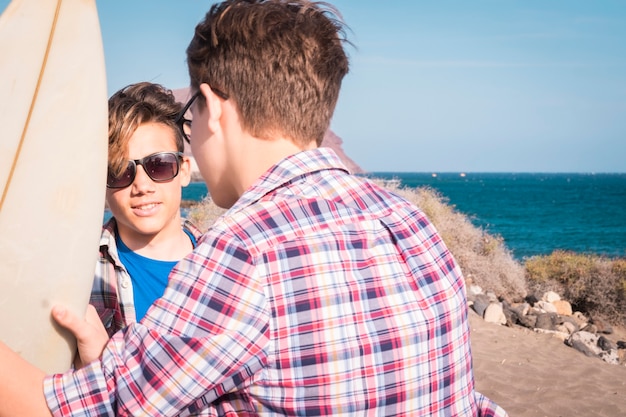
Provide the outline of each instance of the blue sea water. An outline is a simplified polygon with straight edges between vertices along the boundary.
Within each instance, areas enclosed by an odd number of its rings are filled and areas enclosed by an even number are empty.
[[[456,209],[470,218],[475,225],[483,228],[489,233],[501,236],[516,258],[521,259],[535,255],[547,255],[558,249],[612,256],[626,257],[626,173],[615,174],[553,173],[439,173],[435,176],[431,173],[407,173],[377,172],[367,175],[371,177],[399,180],[406,187],[430,187],[437,190]],[[204,183],[193,183],[183,189],[183,199],[199,201],[208,193]]]
[[[373,173],[374,177],[399,180],[407,187],[427,186],[437,190],[460,212],[468,215],[475,225],[483,228],[489,233],[502,236],[506,245],[518,259],[536,255],[545,255],[559,249],[583,253],[592,253],[610,256],[626,256],[626,174],[544,173],[440,173],[435,176],[430,173]]]

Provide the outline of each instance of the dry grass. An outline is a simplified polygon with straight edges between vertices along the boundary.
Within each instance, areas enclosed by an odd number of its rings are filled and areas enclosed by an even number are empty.
[[[571,303],[575,309],[589,314],[593,317],[601,317],[610,321],[614,324],[626,325],[626,259],[622,258],[613,259],[589,254],[580,254],[564,251],[555,251],[549,256],[538,256],[527,259],[525,263],[529,287],[534,293],[541,293],[547,290],[553,290],[560,294]]]
[[[187,216],[188,219],[201,230],[204,231],[208,229],[226,210],[219,207],[213,203],[209,194],[203,200],[190,207]]]

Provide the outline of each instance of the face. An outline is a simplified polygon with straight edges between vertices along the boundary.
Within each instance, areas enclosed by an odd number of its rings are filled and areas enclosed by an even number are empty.
[[[188,158],[183,158],[178,175],[169,181],[163,182],[154,182],[146,173],[143,166],[138,165],[133,183],[126,188],[116,189],[107,188],[106,195],[107,202],[113,215],[116,219],[120,236],[126,245],[131,246],[144,244],[151,241],[165,239],[179,234],[181,225],[180,206],[182,195],[182,187],[188,185],[190,178],[190,163]],[[130,138],[128,149],[128,158],[134,160],[159,152],[177,152],[174,130],[166,125],[157,123],[147,123],[139,127]]]

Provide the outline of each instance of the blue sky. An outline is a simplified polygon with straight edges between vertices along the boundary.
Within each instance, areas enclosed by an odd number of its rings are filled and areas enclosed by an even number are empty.
[[[351,57],[351,72],[346,78],[331,127],[343,140],[346,153],[367,171],[482,172],[626,172],[626,0],[457,0],[419,1],[330,0],[338,7],[350,29],[349,37],[356,47],[347,49]],[[105,50],[109,94],[130,83],[148,79],[174,89],[188,86],[184,52],[196,25],[213,2],[193,0],[97,0]],[[4,9],[9,1],[0,0],[0,9]]]

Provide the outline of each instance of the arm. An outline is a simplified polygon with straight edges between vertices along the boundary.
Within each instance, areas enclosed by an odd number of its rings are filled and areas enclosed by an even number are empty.
[[[44,372],[29,363],[2,343],[0,343],[0,417],[29,416],[50,416],[51,414],[47,406],[43,392],[43,386]]]
[[[43,382],[45,373],[29,363],[5,345],[0,342],[0,417],[9,416],[46,416],[51,415],[46,402],[43,391]],[[72,332],[77,339],[77,343],[82,364],[98,358],[108,340],[108,336],[94,308],[89,306],[84,320],[80,319],[63,308],[55,307],[52,312],[53,316],[58,323]]]

